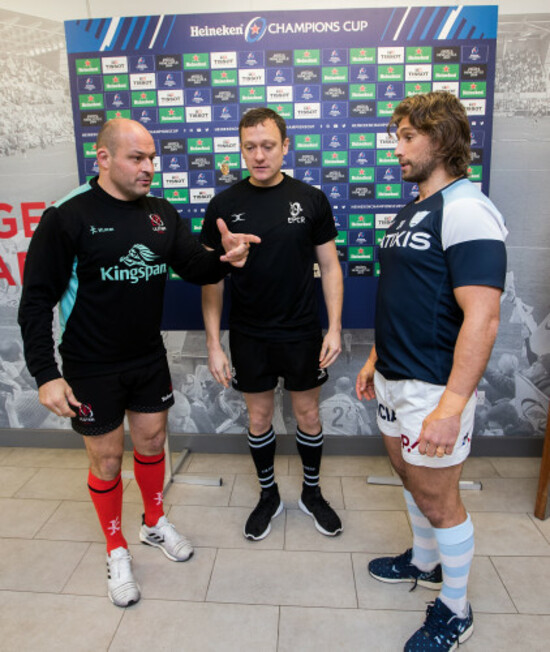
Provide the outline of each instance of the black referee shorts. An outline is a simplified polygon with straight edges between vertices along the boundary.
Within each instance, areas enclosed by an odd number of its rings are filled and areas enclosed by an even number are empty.
[[[174,404],[171,378],[166,358],[164,357],[155,362],[127,371],[98,376],[74,378],[66,378],[75,396],[82,404],[76,417],[71,419],[73,429],[80,434],[90,436],[105,434],[114,430],[122,424],[126,410],[144,413],[152,413],[163,412]]]
[[[319,357],[322,345],[322,333],[297,341],[279,341],[259,339],[236,331],[230,331],[230,345],[233,370],[233,387],[241,392],[254,393],[272,390],[276,387],[279,377],[284,378],[284,388],[290,391],[305,391],[319,386],[328,380],[328,371],[319,368]]]

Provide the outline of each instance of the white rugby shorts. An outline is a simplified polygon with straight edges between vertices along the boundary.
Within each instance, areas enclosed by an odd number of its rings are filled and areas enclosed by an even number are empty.
[[[442,457],[423,455],[417,450],[423,421],[437,406],[445,387],[418,380],[386,380],[382,374],[375,372],[374,380],[376,396],[378,401],[377,416],[378,427],[383,434],[390,437],[400,437],[403,460],[412,465],[436,468],[453,466],[462,463],[470,453],[477,397],[475,391],[461,414],[461,426],[453,452]]]

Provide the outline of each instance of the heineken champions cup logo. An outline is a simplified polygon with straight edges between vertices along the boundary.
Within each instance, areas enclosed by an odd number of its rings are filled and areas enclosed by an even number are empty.
[[[258,16],[254,18],[250,21],[246,27],[245,32],[245,40],[250,43],[254,43],[260,40],[264,35],[267,29],[267,21],[263,18]]]

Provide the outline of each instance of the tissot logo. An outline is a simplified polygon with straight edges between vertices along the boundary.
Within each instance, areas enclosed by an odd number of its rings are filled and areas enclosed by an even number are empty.
[[[184,103],[182,90],[159,90],[158,93],[158,102],[159,106],[174,106],[172,105],[180,106]]]
[[[232,136],[228,137],[214,137],[214,150],[216,153],[229,152],[240,152],[239,140],[237,136]]]
[[[156,79],[154,73],[146,73],[142,74],[130,74],[130,86],[132,90],[152,89],[156,88]]]
[[[287,102],[292,101],[293,95],[293,90],[291,86],[281,86],[277,87],[267,87],[267,100],[270,102]]]
[[[404,60],[404,47],[380,47],[378,51],[378,63],[382,64],[395,63],[402,63]]]
[[[239,69],[239,85],[250,85],[265,84],[265,69],[245,69],[243,70]]]
[[[213,69],[222,68],[233,68],[237,67],[237,56],[236,52],[218,52],[216,53],[211,53],[211,66]]]
[[[214,194],[214,188],[192,188],[190,191],[190,202],[193,204],[197,203],[200,204],[206,204],[213,198]]]
[[[388,228],[394,219],[396,214],[386,214],[380,213],[375,215],[375,229],[383,229]]]
[[[397,144],[397,141],[394,135],[389,135],[386,133],[381,132],[376,134],[376,145],[378,149],[383,148],[395,148]]]
[[[303,104],[297,103],[294,108],[295,110],[295,118],[297,119],[320,118],[320,103]]]
[[[458,97],[459,91],[459,86],[458,82],[453,82],[441,81],[439,82],[433,82],[432,87],[433,91],[442,91],[450,93]]]
[[[211,106],[205,106],[203,107],[186,107],[186,122],[211,122]]]
[[[102,59],[102,69],[104,74],[115,73],[124,73],[128,72],[128,62],[126,57],[107,57]]]
[[[405,77],[406,81],[420,81],[431,80],[432,74],[432,69],[431,65],[407,65]]]
[[[188,186],[188,176],[187,172],[174,172],[170,173],[163,173],[163,186],[166,188],[182,188]]]

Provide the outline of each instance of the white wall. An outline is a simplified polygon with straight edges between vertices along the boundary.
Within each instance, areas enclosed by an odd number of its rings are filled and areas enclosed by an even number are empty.
[[[44,0],[28,0],[23,4],[18,0],[0,0],[0,8],[56,20],[118,16],[150,15],[159,13],[186,14],[194,13],[195,3],[178,0],[158,0],[154,3],[142,0],[75,0],[57,0],[53,2],[44,2]],[[525,0],[521,2],[514,0],[502,0],[498,2],[486,2],[474,0],[465,0],[460,3],[451,3],[434,0],[426,0],[422,2],[395,2],[395,6],[452,6],[456,4],[467,5],[498,5],[500,14],[546,13],[548,9],[548,0]],[[331,0],[301,0],[299,8],[304,10],[319,9],[378,7],[385,7],[389,4],[387,0],[364,2],[360,0],[348,0],[340,5]],[[230,5],[224,0],[203,0],[200,4],[203,13],[254,11],[260,11],[256,0],[238,0]],[[261,11],[297,10],[298,6],[294,0],[264,0],[261,4]]]

